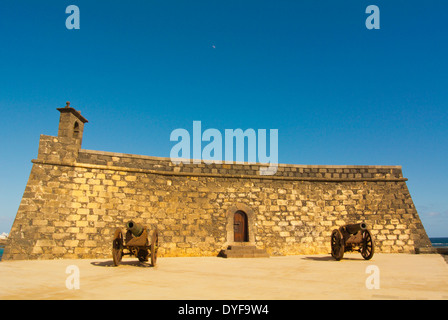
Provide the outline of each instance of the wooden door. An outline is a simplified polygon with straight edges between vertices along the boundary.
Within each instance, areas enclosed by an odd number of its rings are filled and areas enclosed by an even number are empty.
[[[234,241],[237,242],[244,242],[248,241],[247,226],[247,218],[246,214],[242,211],[237,211],[234,215]]]

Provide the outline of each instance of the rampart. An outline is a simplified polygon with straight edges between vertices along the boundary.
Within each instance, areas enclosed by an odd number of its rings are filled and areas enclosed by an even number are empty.
[[[346,166],[290,165],[280,164],[274,176],[259,175],[261,163],[208,164],[173,164],[169,158],[165,158],[86,150],[81,149],[84,124],[88,121],[76,110],[68,106],[59,109],[61,116],[58,137],[41,135],[37,159],[32,160],[33,164],[27,185],[9,236],[3,259],[110,258],[114,230],[131,220],[159,230],[159,256],[214,256],[229,245],[234,244],[234,214],[242,211],[247,217],[247,243],[266,250],[271,255],[330,253],[330,231],[344,224],[365,221],[373,235],[377,252],[415,253],[430,249],[431,245],[414,205],[400,166]]]

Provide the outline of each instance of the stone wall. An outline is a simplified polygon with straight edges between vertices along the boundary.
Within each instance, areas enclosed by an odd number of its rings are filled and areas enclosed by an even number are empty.
[[[373,234],[377,252],[397,252],[412,253],[431,246],[410,195],[400,166],[324,166],[280,165],[275,176],[263,176],[259,174],[260,164],[174,164],[167,158],[163,158],[84,150],[80,149],[79,137],[62,136],[54,137],[42,135],[37,159],[33,160],[32,170],[2,259],[107,258],[111,257],[112,236],[116,228],[124,228],[126,222],[132,220],[159,231],[159,256],[214,256],[233,242],[233,215],[240,209],[248,215],[249,242],[273,255],[330,253],[330,231],[344,224],[365,221]]]
[[[3,259],[100,258],[110,257],[113,231],[131,219],[160,231],[160,256],[192,256],[215,255],[232,242],[227,230],[234,212],[239,208],[253,216],[249,226],[249,233],[257,247],[264,248],[271,254],[329,253],[329,235],[333,229],[343,224],[366,221],[373,234],[378,252],[414,252],[416,248],[428,246],[429,242],[414,205],[399,167],[367,167],[281,166],[279,172],[304,173],[307,177],[279,176],[268,177],[252,175],[257,166],[237,164],[237,168],[223,169],[224,165],[216,169],[219,173],[211,173],[214,167],[205,166],[193,173],[178,170],[166,159],[81,150],[80,157],[105,158],[106,164],[84,163],[65,164],[56,161],[34,160],[31,174],[10,235],[10,243]],[[136,168],[139,161],[151,163],[150,169]],[[368,174],[370,178],[361,178],[362,174]],[[319,177],[308,177],[314,173]],[[131,166],[124,166],[128,160]]]

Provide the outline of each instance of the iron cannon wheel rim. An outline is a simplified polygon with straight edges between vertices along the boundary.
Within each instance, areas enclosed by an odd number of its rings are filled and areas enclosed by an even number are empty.
[[[362,245],[361,252],[362,257],[366,260],[370,260],[373,256],[374,252],[374,242],[371,234],[369,230],[364,230],[363,233],[363,241]]]
[[[113,241],[112,250],[113,261],[115,266],[119,265],[122,259],[123,253],[123,235],[120,229],[117,229],[115,232]]]
[[[344,254],[345,247],[343,242],[343,238],[341,233],[338,229],[334,229],[332,233],[331,238],[331,253],[332,257],[336,259],[337,261],[341,260]]]

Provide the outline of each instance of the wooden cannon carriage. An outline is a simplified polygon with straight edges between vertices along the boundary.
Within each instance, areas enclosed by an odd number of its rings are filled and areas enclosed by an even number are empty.
[[[114,234],[113,240],[112,251],[113,261],[115,266],[119,265],[124,255],[132,255],[138,258],[140,262],[145,262],[149,260],[152,266],[156,265],[158,245],[158,234],[157,229],[150,231],[144,227],[131,221],[130,221],[125,225],[127,230],[125,239],[123,236],[123,232],[121,228],[117,228]]]
[[[349,224],[342,226],[338,229],[333,230],[331,237],[331,255],[338,261],[342,259],[345,252],[357,251],[361,253],[362,257],[366,260],[372,259],[374,252],[374,242],[372,236],[365,223],[363,222],[356,224]]]

